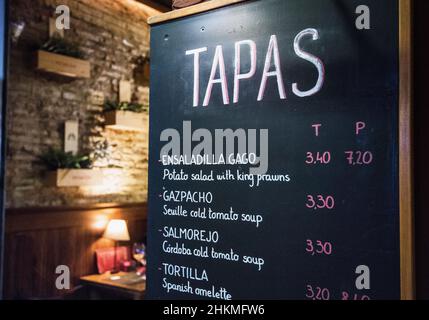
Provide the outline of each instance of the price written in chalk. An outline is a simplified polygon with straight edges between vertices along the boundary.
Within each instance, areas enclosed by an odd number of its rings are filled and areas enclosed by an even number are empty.
[[[315,241],[308,239],[306,242],[307,246],[306,247],[306,252],[312,255],[312,256],[317,255],[322,255],[329,256],[331,255],[333,251],[333,247],[331,243],[330,242],[326,242],[319,240],[315,240]]]
[[[309,209],[317,210],[318,209],[325,209],[330,210],[334,209],[335,205],[335,201],[333,196],[329,195],[327,196],[319,195],[315,196],[311,195],[307,195],[307,199],[306,206]]]
[[[368,151],[345,151],[346,159],[349,165],[361,165],[359,166],[366,165],[370,165],[373,161],[373,156],[372,152]]]
[[[313,300],[324,301],[330,300],[331,295],[329,289],[316,286],[316,287],[311,285],[307,285],[307,289],[306,298]]]
[[[331,292],[328,288],[312,285],[306,285],[306,292],[305,297],[310,300],[319,301],[327,301],[335,298]],[[350,300],[354,301],[367,300],[371,300],[369,296],[367,295],[358,294],[354,293],[350,293],[346,291],[342,291],[341,294],[341,300]]]
[[[311,165],[326,165],[330,163],[331,161],[331,154],[329,151],[326,151],[322,152],[307,152],[306,160],[306,164]]]

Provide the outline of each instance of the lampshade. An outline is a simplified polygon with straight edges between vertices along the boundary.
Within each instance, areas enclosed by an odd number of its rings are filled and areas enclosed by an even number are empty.
[[[125,220],[112,219],[108,224],[104,234],[103,237],[111,240],[118,241],[128,241],[131,239],[130,238],[126,222]]]

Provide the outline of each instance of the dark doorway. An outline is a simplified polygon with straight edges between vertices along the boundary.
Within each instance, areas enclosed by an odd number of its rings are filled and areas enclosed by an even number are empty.
[[[0,197],[0,299],[2,299],[3,277],[3,257],[4,223],[4,147],[5,139],[4,135],[5,113],[5,105],[6,83],[5,79],[6,75],[6,49],[7,45],[6,20],[6,0],[0,0],[0,192],[1,190]]]

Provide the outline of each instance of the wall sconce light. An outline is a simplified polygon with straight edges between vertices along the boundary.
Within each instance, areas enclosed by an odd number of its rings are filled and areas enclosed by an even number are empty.
[[[136,47],[130,42],[126,39],[123,39],[122,43],[127,47],[132,48]]]
[[[14,44],[16,44],[18,41],[24,30],[26,25],[24,21],[19,21],[15,22],[12,22],[11,25],[11,39]]]

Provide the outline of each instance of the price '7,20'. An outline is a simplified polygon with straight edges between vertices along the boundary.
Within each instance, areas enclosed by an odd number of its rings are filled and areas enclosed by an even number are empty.
[[[374,158],[372,152],[368,151],[345,151],[347,161],[349,165],[368,165],[372,163]]]

